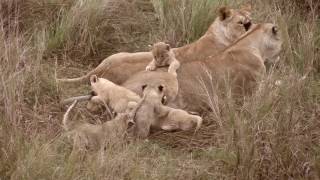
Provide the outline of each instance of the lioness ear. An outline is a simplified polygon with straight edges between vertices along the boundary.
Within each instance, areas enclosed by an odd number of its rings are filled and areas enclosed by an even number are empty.
[[[165,87],[161,85],[159,86],[158,87],[159,91],[162,92],[164,88]]]
[[[148,85],[142,85],[142,90],[144,90],[147,86]]]
[[[96,83],[98,81],[98,77],[96,75],[92,75],[90,78],[90,82],[92,83]]]
[[[222,21],[226,19],[231,16],[231,10],[227,7],[221,7],[219,10],[219,16],[221,21],[222,19]]]

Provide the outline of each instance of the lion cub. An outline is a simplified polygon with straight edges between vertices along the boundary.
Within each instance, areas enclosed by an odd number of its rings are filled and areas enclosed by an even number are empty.
[[[132,108],[136,103],[140,101],[140,96],[124,87],[117,85],[112,82],[108,80],[103,78],[99,78],[95,75],[92,75],[90,78],[91,87],[93,92],[93,96],[87,105],[87,108],[92,111],[95,111],[95,108],[99,106],[96,105],[105,105],[111,108],[114,112],[118,113],[122,113],[126,111],[128,108]]]
[[[74,153],[84,153],[87,151],[96,151],[100,150],[106,146],[112,144],[121,143],[125,136],[130,130],[134,123],[132,119],[132,115],[130,113],[134,109],[128,109],[126,113],[120,113],[112,120],[104,123],[100,125],[96,125],[77,121],[72,121],[69,117],[72,110],[76,105],[78,101],[74,101],[72,105],[69,107],[64,115],[62,124],[64,129],[68,132],[69,137],[73,140],[73,147],[71,157],[78,155]]]
[[[165,97],[164,92],[165,87],[161,85],[157,86],[147,85],[142,86],[143,92],[143,97],[136,107],[133,113],[133,118],[136,123],[135,126],[136,130],[133,132],[137,133],[136,136],[142,138],[146,138],[149,134],[150,128],[161,129],[167,131],[181,130],[185,131],[194,128],[197,130],[201,127],[203,119],[199,116],[190,114],[184,110],[172,108],[168,106],[163,105],[163,101]]]
[[[153,56],[153,58],[151,62],[147,65],[146,70],[148,71],[152,71],[157,69],[157,67],[168,66],[169,64],[168,72],[176,76],[177,76],[176,70],[180,67],[180,64],[178,60],[176,59],[174,54],[170,47],[170,45],[163,42],[159,42],[154,44],[153,43],[153,47],[151,51]]]

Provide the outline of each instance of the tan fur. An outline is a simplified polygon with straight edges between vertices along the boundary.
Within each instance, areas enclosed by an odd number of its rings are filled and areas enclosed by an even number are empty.
[[[272,30],[275,25],[266,23],[258,25],[253,29],[218,56],[208,58],[202,62],[197,61],[184,64],[180,69],[178,77],[181,95],[180,96],[190,108],[190,110],[198,110],[200,104],[193,104],[190,102],[203,102],[208,104],[208,96],[199,96],[200,94],[204,95],[211,84],[218,85],[220,89],[223,86],[230,86],[232,94],[238,97],[242,97],[247,94],[251,94],[265,73],[266,69],[264,63],[266,59],[278,56],[281,49],[282,40],[281,42],[280,33],[273,34]],[[201,81],[207,85],[205,90]]]
[[[75,106],[77,102],[75,101],[68,109],[65,114],[63,120],[63,126],[69,136],[73,141],[73,149],[71,155],[71,157],[84,154],[77,154],[80,153],[84,153],[87,151],[97,151],[109,145],[117,143],[122,143],[124,138],[127,131],[134,123],[131,116],[129,112],[123,113],[118,114],[116,118],[110,121],[108,121],[100,125],[95,125],[87,123],[83,123],[76,121],[75,122],[71,121],[69,117],[71,111]]]
[[[179,61],[176,59],[174,54],[170,47],[170,45],[163,42],[159,42],[154,44],[151,53],[152,51],[153,58],[151,62],[147,65],[146,70],[149,71],[153,71],[157,69],[159,67],[169,66],[168,71],[170,73],[174,75],[175,76],[177,76],[176,70],[180,67],[180,65]]]
[[[229,45],[245,33],[250,24],[251,17],[248,8],[237,10],[226,8],[224,8],[219,11],[219,15],[201,38],[195,42],[182,47],[173,49],[174,54],[181,64],[198,59],[202,59],[206,57],[214,55],[223,50]],[[143,71],[147,65],[152,59],[153,57],[151,52],[140,52],[136,53],[121,53],[115,54],[103,60],[100,65],[82,77],[71,79],[58,79],[59,82],[80,82],[87,81],[91,75],[97,74],[100,77],[104,77],[117,84],[121,84],[130,77],[140,71]]]
[[[167,98],[165,104],[168,103],[174,102],[177,96],[178,92],[178,81],[176,77],[176,76],[171,73],[163,72],[161,72],[161,70],[165,70],[166,69],[161,69],[160,68],[160,72],[156,71],[143,71],[136,74],[132,76],[132,77],[122,84],[122,86],[136,93],[141,97],[143,96],[143,91],[141,87],[146,84],[152,86],[156,87],[162,84],[165,88],[166,87],[163,92],[164,92],[164,96]],[[157,78],[161,75],[161,79]]]
[[[162,104],[171,99],[175,98],[176,94],[172,95],[168,99],[164,93],[173,91],[177,93],[178,86],[176,77],[171,74],[166,72],[166,76],[161,77],[168,77],[170,81],[163,81],[166,82],[174,82],[173,84],[174,88],[166,87],[150,82],[150,84],[147,83],[150,81],[142,81],[148,85],[142,84],[139,88],[139,92],[141,92],[143,97],[142,100],[140,97],[132,99],[128,99],[126,95],[129,94],[130,90],[124,87],[116,85],[112,83],[111,86],[109,81],[105,79],[94,76],[90,78],[94,95],[90,102],[95,101],[96,104],[91,104],[93,107],[101,105],[102,98],[112,109],[120,111],[120,109],[115,107],[120,107],[126,111],[132,111],[138,108],[137,115],[135,119],[136,123],[135,128],[133,131],[137,137],[147,137],[149,133],[151,125],[157,125],[153,127],[162,128],[162,124],[164,130],[173,130],[178,129],[187,130],[195,126],[200,127],[202,119],[197,116],[191,115],[181,110],[174,110],[164,106],[159,106]],[[152,93],[145,93],[148,92],[152,92],[152,87],[158,87],[162,86],[161,93],[156,94],[156,96],[152,96]],[[152,117],[158,117],[158,114],[154,112],[155,102],[157,103],[158,108],[156,108],[157,112],[162,114],[164,113],[168,113],[167,117],[163,119],[164,115],[156,119]],[[118,99],[118,101],[115,99],[110,100],[110,97],[114,94],[118,94],[120,99],[121,95],[125,100]],[[148,87],[147,90],[143,90],[144,85]],[[145,72],[148,73],[155,73],[156,76],[158,72]],[[95,99],[99,99],[98,104]],[[153,102],[152,104],[148,104],[149,102]],[[111,102],[115,101],[117,104]],[[169,85],[171,84],[165,83]],[[175,120],[178,118],[179,120]]]
[[[136,123],[135,129],[134,131],[136,136],[140,138],[146,138],[149,134],[151,128],[160,129],[168,131],[179,130],[190,130],[195,127],[197,131],[201,126],[202,122],[202,118],[200,116],[188,114],[186,111],[179,109],[172,108],[164,105],[161,103],[163,99],[164,94],[163,90],[165,87],[161,85],[157,86],[144,85],[143,98],[142,102],[139,103],[139,106],[135,113],[134,119]]]
[[[206,90],[212,85],[221,87],[226,85],[230,85],[233,94],[243,96],[241,95],[250,94],[255,89],[260,78],[264,75],[266,70],[264,63],[265,60],[273,57],[277,57],[281,49],[282,40],[281,42],[280,33],[273,34],[273,29],[274,25],[266,23],[258,25],[253,29],[219,55],[210,57],[204,60],[198,61],[192,61],[181,64],[178,72],[179,92],[176,101],[177,107],[190,110],[191,111],[198,111],[203,107],[207,108],[203,103],[208,104],[208,98]],[[149,81],[154,81],[159,82],[163,80],[167,73],[158,71],[156,79],[155,77],[150,78]],[[148,82],[148,77],[137,74],[135,83],[140,84],[147,80]],[[203,83],[210,86],[208,87],[203,87]],[[142,78],[141,82],[138,81]]]
[[[92,111],[96,110],[97,105],[105,105],[111,108],[114,112],[118,113],[122,113],[126,111],[126,110],[131,107],[128,106],[138,102],[140,99],[139,95],[121,86],[119,86],[108,80],[103,78],[99,78],[95,75],[94,75],[90,77],[91,88],[95,95],[93,96],[87,105],[87,108]]]

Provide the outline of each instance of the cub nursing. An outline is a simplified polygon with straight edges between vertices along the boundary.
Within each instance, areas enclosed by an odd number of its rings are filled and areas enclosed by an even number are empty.
[[[181,130],[185,131],[194,128],[199,129],[202,123],[202,118],[199,116],[190,114],[183,110],[179,109],[172,108],[161,103],[163,100],[163,94],[165,87],[161,85],[157,86],[157,87],[149,85],[142,86],[143,92],[143,97],[140,103],[138,104],[133,116],[134,117],[135,125],[136,130],[134,130],[135,136],[142,138],[146,138],[149,134],[151,128],[157,129],[161,129],[166,131]]]
[[[95,108],[99,105],[104,105],[110,107],[113,111],[117,113],[121,113],[125,112],[128,108],[133,108],[140,99],[140,97],[135,93],[121,86],[117,85],[112,82],[108,80],[103,78],[99,78],[95,75],[94,75],[90,77],[90,79],[91,87],[94,94],[92,95],[94,95],[91,99],[87,105],[87,108],[92,111],[95,111]]]
[[[133,116],[129,113],[133,110],[129,109],[124,113],[120,113],[112,120],[104,123],[100,125],[96,125],[87,123],[83,123],[78,121],[74,121],[70,120],[70,113],[77,103],[75,100],[72,105],[68,109],[64,115],[63,120],[63,127],[67,132],[70,137],[73,141],[73,149],[70,157],[77,155],[74,153],[84,153],[87,151],[97,151],[102,149],[106,146],[112,144],[121,143],[124,138],[126,134],[134,124],[134,123],[131,117]]]

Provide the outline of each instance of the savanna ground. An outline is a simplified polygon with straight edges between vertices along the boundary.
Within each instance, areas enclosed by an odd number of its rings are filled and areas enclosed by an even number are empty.
[[[0,179],[140,179],[320,179],[320,37],[319,2],[315,0],[259,0],[253,1],[211,0],[51,0],[0,0],[0,168]],[[254,22],[277,22],[284,38],[283,50],[280,62],[269,66],[268,74],[263,83],[262,88],[251,97],[246,98],[242,106],[235,105],[232,99],[208,93],[213,111],[206,115],[204,126],[195,134],[191,132],[159,133],[152,135],[148,141],[135,142],[119,147],[109,147],[106,156],[93,155],[82,161],[75,161],[68,159],[72,146],[62,132],[61,121],[65,108],[58,104],[61,98],[88,92],[88,86],[56,85],[55,77],[76,77],[95,67],[104,58],[116,52],[125,51],[131,52],[148,50],[148,44],[161,40],[166,40],[176,47],[192,42],[201,36],[215,17],[217,8],[225,4],[236,8],[245,2],[252,4]],[[78,113],[78,119],[87,119],[92,122],[97,116],[89,116],[83,106]],[[276,80],[281,80],[282,84],[278,86],[273,85]],[[307,78],[301,78],[307,73]]]

